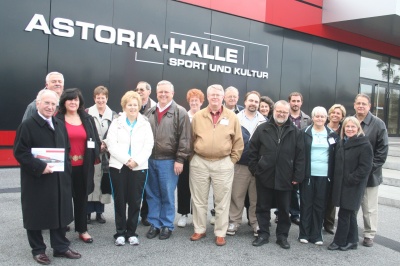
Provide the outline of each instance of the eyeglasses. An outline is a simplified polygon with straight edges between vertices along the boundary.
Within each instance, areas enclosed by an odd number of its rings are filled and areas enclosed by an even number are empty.
[[[137,88],[133,91],[137,92],[140,91],[140,92],[144,92],[146,89],[141,88]]]
[[[289,113],[290,112],[280,111],[275,110],[276,113],[282,115],[288,115]]]

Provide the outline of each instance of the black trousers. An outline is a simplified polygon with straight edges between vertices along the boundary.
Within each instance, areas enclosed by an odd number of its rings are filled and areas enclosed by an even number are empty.
[[[60,228],[56,229],[50,229],[50,244],[54,251],[62,252],[66,252],[69,248],[70,243],[66,236],[66,228]],[[42,234],[42,230],[27,230],[27,234],[29,243],[32,249],[32,253],[34,256],[45,253],[46,247],[43,238]]]
[[[72,166],[72,178],[73,198],[74,214],[75,230],[79,233],[83,233],[87,231],[87,203],[88,197],[85,179],[87,179],[83,172],[83,166]]]
[[[291,192],[291,198],[290,209],[289,211],[291,216],[291,220],[293,220],[300,217],[300,212],[299,193],[299,187],[300,186],[296,185],[294,187],[293,185],[293,190]]]
[[[329,187],[329,182],[327,177],[311,176],[311,178],[304,180],[300,185],[300,218],[299,235],[299,239],[305,239],[312,243],[319,241],[323,241],[322,234],[322,226],[327,202]]]
[[[191,194],[189,186],[189,161],[185,160],[183,168],[183,171],[179,176],[177,187],[177,202],[178,206],[177,211],[179,214],[186,215],[190,213],[191,213]]]
[[[344,246],[348,244],[349,243],[358,243],[358,234],[357,215],[357,211],[342,209],[344,208],[339,208],[338,217],[338,224],[336,232],[334,238],[334,243],[335,243],[339,246]]]
[[[328,195],[327,204],[324,217],[324,222],[323,224],[324,228],[330,229],[334,230],[336,212],[336,208],[333,203],[332,200],[332,190],[333,184],[331,179]]]
[[[144,191],[144,187],[147,176],[147,170],[141,170],[133,171],[124,165],[120,170],[112,167],[110,167],[110,172],[113,196],[114,200],[116,232],[115,238],[122,236],[128,238],[132,236],[137,236],[136,231],[139,219],[140,206],[141,204]],[[128,203],[128,215],[126,215],[126,206]]]
[[[146,191],[144,190],[143,196],[142,203],[140,211],[140,217],[143,219],[147,219],[147,217],[149,212],[148,203],[147,205]]]
[[[287,239],[289,231],[291,226],[291,222],[289,216],[289,212],[291,197],[291,191],[281,191],[268,188],[264,187],[256,178],[257,193],[257,197],[256,214],[260,230],[259,231],[259,236],[270,237],[269,224],[271,216],[270,211],[273,206],[274,200],[274,196],[279,211],[278,212],[279,217],[276,230],[276,235],[277,239]]]

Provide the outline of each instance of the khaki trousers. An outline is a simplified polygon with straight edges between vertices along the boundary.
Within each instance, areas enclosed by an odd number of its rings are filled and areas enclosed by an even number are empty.
[[[378,218],[378,190],[379,186],[375,186],[377,187],[367,187],[365,191],[361,206],[363,214],[364,227],[364,231],[363,236],[368,238],[372,238],[373,239],[376,234],[377,230]]]
[[[229,214],[229,222],[239,226],[242,222],[242,218],[244,207],[244,203],[247,191],[248,191],[250,204],[249,209],[249,222],[255,231],[258,225],[255,211],[256,211],[257,196],[256,185],[256,181],[254,176],[249,171],[247,166],[238,164],[235,164],[234,169],[234,176],[232,186],[232,191],[230,207]]]
[[[225,237],[229,222],[229,208],[231,196],[234,166],[229,156],[217,161],[208,161],[195,154],[190,163],[189,174],[190,178],[189,182],[192,198],[194,233],[206,233],[208,201],[210,183],[213,187],[215,209],[215,216],[214,235],[220,237]]]

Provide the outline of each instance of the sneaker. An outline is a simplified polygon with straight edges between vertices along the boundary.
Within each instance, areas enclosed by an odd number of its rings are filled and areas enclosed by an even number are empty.
[[[232,223],[230,223],[226,233],[227,235],[231,235],[231,236],[235,235],[238,228],[238,226]]]
[[[259,226],[258,225],[254,231],[254,236],[257,237],[258,237],[258,230],[260,230]]]
[[[300,243],[307,244],[308,242],[308,240],[304,239],[299,239]]]
[[[177,225],[179,225],[177,226],[183,228],[187,225],[187,221],[188,215],[182,215],[179,220]]]
[[[215,224],[215,216],[212,216],[210,220],[210,224],[213,225]]]
[[[138,237],[134,236],[130,236],[128,240],[130,244],[131,245],[135,246],[140,244],[139,243]]]
[[[318,241],[313,244],[321,246],[323,245],[323,241]]]
[[[125,245],[125,238],[121,236],[119,237],[115,240],[115,245],[117,246],[121,246]]]

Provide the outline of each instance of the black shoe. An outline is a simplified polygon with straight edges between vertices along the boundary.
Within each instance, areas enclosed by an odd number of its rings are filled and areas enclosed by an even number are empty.
[[[328,247],[328,250],[338,250],[340,248],[336,243],[332,242]]]
[[[324,230],[328,233],[332,235],[334,235],[334,229],[333,228],[325,227],[324,226]]]
[[[147,217],[143,217],[141,220],[142,225],[147,226],[149,226],[152,225],[148,222]]]
[[[97,222],[102,224],[106,223],[106,221],[102,213],[97,213],[96,216],[96,220]]]
[[[168,227],[162,227],[161,230],[159,237],[160,240],[164,240],[169,238],[171,236],[172,232]]]
[[[257,247],[269,243],[269,237],[258,236],[252,243],[252,245]]]
[[[146,235],[147,238],[150,239],[154,238],[160,233],[160,229],[156,228],[152,225],[151,226],[149,230]]]
[[[300,218],[293,218],[292,220],[291,218],[292,223],[297,224],[295,225],[300,225]]]
[[[91,224],[91,214],[87,214],[87,224]]]
[[[275,242],[282,248],[285,249],[290,249],[290,245],[287,240],[286,238],[281,238],[283,239],[279,239]]]
[[[347,251],[353,249],[357,249],[358,243],[349,243],[345,246],[341,246],[340,249],[342,251]]]
[[[70,232],[71,229],[69,225],[67,225],[66,228],[66,232]]]

